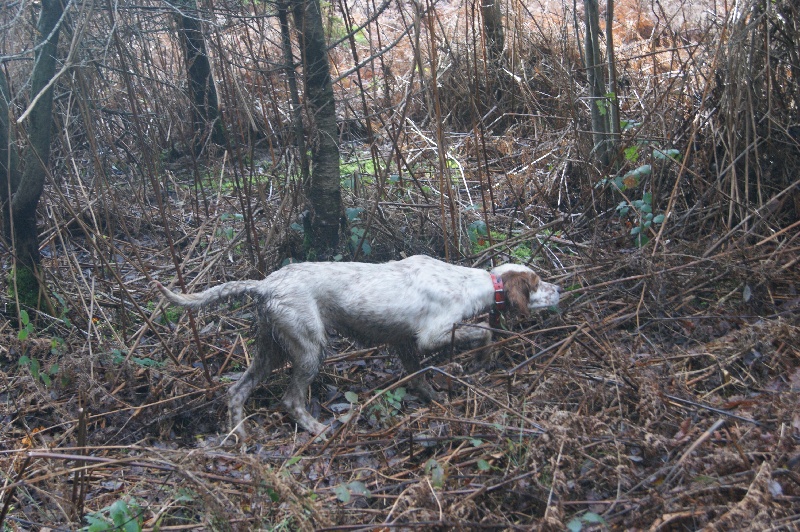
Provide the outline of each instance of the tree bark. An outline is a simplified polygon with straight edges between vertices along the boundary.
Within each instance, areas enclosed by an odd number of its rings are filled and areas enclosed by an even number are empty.
[[[302,183],[306,183],[310,175],[309,162],[305,139],[301,103],[297,83],[296,66],[292,48],[290,29],[288,19],[288,5],[286,0],[279,0],[277,6],[279,23],[281,30],[281,44],[285,63],[284,67],[288,82],[292,106],[292,124],[294,132],[294,140],[298,153],[300,163]]]
[[[176,5],[181,9],[178,17],[179,35],[185,58],[188,79],[189,93],[192,102],[193,150],[196,155],[201,152],[206,139],[210,132],[211,141],[223,147],[226,143],[225,133],[220,120],[217,94],[202,30],[202,25],[197,7],[196,0],[179,0]]]
[[[314,123],[314,133],[310,140],[312,164],[310,180],[306,188],[311,207],[311,231],[308,248],[308,255],[321,261],[328,258],[338,246],[342,212],[339,167],[339,150],[334,98],[321,11],[319,0],[293,0],[293,13],[302,55],[306,97]]]
[[[20,179],[18,163],[18,155],[14,147],[15,134],[8,105],[12,101],[4,71],[0,69],[0,205],[3,214],[2,229],[4,237],[10,238],[11,234],[10,213],[10,199],[13,193],[18,188]]]
[[[504,47],[504,41],[505,37],[502,16],[502,8],[500,0],[481,0],[481,11],[488,55],[488,59],[493,68],[499,71],[502,66],[500,61]]]
[[[42,0],[40,16],[37,25],[37,47],[31,79],[31,102],[41,94],[30,112],[28,128],[28,142],[24,154],[24,169],[16,188],[11,187],[10,218],[8,226],[4,228],[6,235],[13,243],[16,259],[18,280],[17,287],[21,292],[21,284],[27,293],[20,293],[20,298],[29,304],[37,298],[40,287],[35,273],[40,261],[38,231],[36,212],[45,181],[51,144],[53,87],[48,85],[55,74],[57,49],[60,27],[59,22],[63,13],[62,0]],[[20,283],[20,277],[26,277],[25,281]]]
[[[487,63],[485,67],[486,77],[486,95],[482,106],[478,101],[479,119],[496,103],[500,103],[506,92],[503,52],[505,40],[505,33],[503,23],[501,0],[481,0],[480,4],[486,52],[485,59]]]
[[[593,140],[594,144],[593,150],[596,158],[605,168],[610,162],[609,152],[607,148],[608,132],[608,122],[607,117],[608,111],[599,42],[599,13],[598,0],[584,0],[586,22],[585,39],[585,51],[587,75],[590,87],[591,116]]]
[[[607,0],[606,25],[606,56],[608,76],[608,82],[609,92],[612,96],[610,101],[609,125],[610,141],[609,139],[607,149],[610,157],[615,154],[620,140],[621,135],[619,113],[619,98],[616,71],[616,64],[613,37],[613,22],[614,0]]]

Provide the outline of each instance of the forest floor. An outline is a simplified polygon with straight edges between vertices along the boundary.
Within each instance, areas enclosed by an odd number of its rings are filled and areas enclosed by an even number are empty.
[[[537,106],[499,136],[450,135],[446,154],[436,153],[435,135],[403,115],[393,140],[417,175],[388,174],[378,195],[375,165],[362,145],[343,145],[342,180],[348,225],[341,260],[358,248],[359,260],[381,262],[421,253],[480,268],[509,261],[524,263],[565,289],[560,305],[525,320],[508,320],[497,336],[490,367],[475,370],[471,353],[444,352],[424,362],[432,382],[448,399],[426,405],[405,390],[401,365],[386,346],[366,347],[334,335],[322,372],[310,388],[310,409],[315,417],[334,426],[326,441],[314,441],[282,411],[279,400],[288,385],[288,367],[277,370],[246,404],[248,440],[227,433],[226,391],[253,359],[253,304],[239,301],[194,314],[166,305],[150,281],[174,285],[179,270],[193,291],[233,279],[258,278],[303,253],[297,179],[279,175],[278,163],[248,160],[252,153],[206,161],[173,160],[168,148],[149,161],[166,203],[163,211],[143,173],[102,152],[111,184],[92,174],[93,154],[69,154],[76,175],[47,191],[41,207],[43,270],[52,295],[48,311],[19,315],[8,281],[10,253],[0,253],[0,499],[2,530],[420,530],[800,530],[800,248],[796,245],[800,195],[795,171],[790,186],[765,171],[761,182],[730,186],[739,151],[722,158],[707,125],[720,107],[708,103],[711,55],[690,53],[681,30],[656,54],[652,22],[635,15],[640,3],[619,2],[620,78],[631,84],[620,99],[627,143],[618,178],[590,179],[580,113],[589,108],[558,75],[584,75],[554,46],[530,45],[525,85]],[[455,118],[470,106],[473,87],[455,66],[441,80],[442,100]],[[797,136],[781,145],[775,138],[744,166],[797,155]],[[399,49],[395,72],[414,72],[411,49]],[[674,16],[677,27],[697,16],[696,2]],[[444,12],[446,25],[459,26],[456,7]],[[448,213],[439,187],[455,190]],[[564,22],[537,11],[535,24]],[[696,149],[685,166],[677,149]],[[442,235],[455,235],[447,258]],[[380,130],[375,143],[389,145],[387,130]],[[451,182],[436,173],[444,159]],[[391,150],[382,145],[384,160],[394,164]],[[757,185],[758,202],[746,195]]]
[[[630,224],[619,218],[559,217],[536,197],[524,199],[528,225],[519,223],[518,204],[498,209],[489,219],[495,245],[491,248],[478,230],[466,239],[474,253],[462,263],[486,268],[488,259],[528,262],[546,278],[566,288],[560,307],[523,322],[508,322],[496,339],[496,357],[488,370],[472,371],[471,354],[444,353],[431,362],[430,378],[449,398],[441,403],[423,404],[403,388],[401,366],[385,347],[365,348],[334,336],[322,374],[311,387],[312,411],[319,420],[337,419],[328,441],[311,441],[278,407],[289,371],[278,370],[247,404],[249,440],[242,442],[226,432],[225,391],[252,358],[252,304],[225,306],[190,317],[182,310],[166,306],[149,285],[148,276],[169,283],[176,273],[162,232],[118,190],[119,221],[129,230],[116,241],[117,256],[98,257],[78,228],[66,243],[53,236],[42,248],[57,302],[54,316],[33,316],[29,324],[6,321],[0,328],[0,469],[3,473],[4,526],[9,530],[70,530],[91,523],[91,530],[188,529],[349,530],[438,529],[671,530],[717,529],[788,530],[800,527],[800,302],[797,248],[778,246],[779,238],[754,239],[749,234],[709,232],[676,216],[658,241],[638,249],[630,237]],[[171,196],[174,230],[185,276],[199,281],[194,290],[225,280],[255,276],[244,249],[241,217],[218,214],[236,211],[237,199],[220,187],[209,203],[214,216],[199,224],[187,213],[191,187],[178,179]],[[385,202],[373,226],[368,260],[384,260],[418,252],[436,254],[436,209],[423,209],[415,202]],[[285,248],[269,251],[270,269],[278,268]],[[300,239],[290,227],[282,227],[283,243]],[[366,202],[349,193],[350,210]],[[14,306],[5,289],[0,297],[7,309]]]

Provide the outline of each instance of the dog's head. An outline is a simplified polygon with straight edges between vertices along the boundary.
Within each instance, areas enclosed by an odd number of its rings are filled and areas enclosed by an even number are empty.
[[[554,306],[559,303],[561,288],[557,285],[542,281],[538,275],[529,268],[521,265],[511,264],[505,264],[495,268],[490,272],[502,279],[506,298],[512,310],[519,315],[526,316],[533,310]]]

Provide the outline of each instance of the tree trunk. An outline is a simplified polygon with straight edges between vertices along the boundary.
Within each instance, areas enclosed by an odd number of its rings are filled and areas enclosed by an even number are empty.
[[[504,30],[502,18],[502,9],[500,0],[481,0],[481,11],[488,55],[488,59],[493,68],[500,69],[502,66],[500,62],[504,46]]]
[[[599,9],[597,0],[584,0],[586,21],[585,40],[585,50],[587,75],[590,87],[591,115],[593,141],[594,145],[593,150],[595,156],[602,166],[607,167],[610,162],[609,152],[607,147],[608,133],[608,122],[607,117],[608,111],[600,52],[599,39]]]
[[[179,35],[185,58],[190,96],[192,103],[192,125],[194,134],[193,149],[196,155],[201,152],[209,133],[212,142],[223,147],[226,143],[225,135],[219,115],[218,100],[202,30],[202,25],[197,7],[196,0],[180,0],[177,4],[181,12],[178,17]]]
[[[11,233],[9,200],[12,195],[12,191],[16,191],[19,185],[18,156],[14,144],[15,136],[8,105],[11,98],[4,71],[0,68],[0,205],[3,214],[2,223],[3,236],[10,239]]]
[[[621,136],[619,112],[619,98],[616,71],[615,53],[613,39],[613,22],[614,0],[607,0],[606,27],[606,56],[608,76],[608,85],[611,96],[609,103],[609,126],[610,140],[608,141],[607,150],[611,158],[616,152]]]
[[[501,101],[506,93],[506,85],[503,81],[507,78],[504,70],[503,51],[505,39],[505,34],[503,25],[502,10],[500,0],[481,0],[480,4],[486,50],[486,95],[483,102],[476,102],[479,110],[479,121],[492,106]]]
[[[28,305],[37,301],[40,286],[35,273],[40,261],[36,211],[43,190],[49,158],[51,140],[53,91],[52,86],[48,87],[55,73],[57,48],[60,28],[59,22],[64,10],[60,0],[42,0],[40,16],[37,25],[37,44],[31,80],[31,102],[38,97],[29,115],[28,140],[24,155],[24,169],[17,187],[11,189],[10,222],[5,229],[6,235],[13,243],[16,259],[17,288],[21,299]]]
[[[339,167],[339,150],[334,98],[321,11],[319,0],[294,0],[293,12],[302,54],[306,96],[310,112],[314,119],[314,133],[310,140],[312,161],[311,177],[307,186],[307,193],[311,206],[311,230],[308,253],[313,258],[323,260],[332,255],[338,245],[342,212]]]
[[[301,178],[303,183],[307,182],[310,174],[308,157],[304,133],[302,110],[296,76],[296,66],[292,50],[292,45],[288,19],[288,5],[286,0],[279,0],[277,5],[278,15],[281,30],[282,48],[285,63],[284,67],[289,87],[292,107],[292,124],[294,132],[294,140],[298,153],[301,170]]]

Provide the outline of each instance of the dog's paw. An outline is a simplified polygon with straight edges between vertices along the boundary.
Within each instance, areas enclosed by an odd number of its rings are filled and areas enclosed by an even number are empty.
[[[315,421],[315,426],[307,428],[308,431],[311,435],[315,443],[324,443],[328,441],[328,434],[332,427],[328,425]]]
[[[412,388],[419,398],[425,402],[443,402],[445,399],[445,394],[435,391],[428,381],[421,377],[411,383]]]
[[[304,429],[313,436],[317,437],[324,436],[324,434],[332,428],[328,425],[320,422],[315,419],[309,414],[309,415],[302,416],[302,419],[297,419],[298,425]]]
[[[442,370],[451,375],[455,376],[459,376],[463,375],[465,371],[463,366],[456,362],[452,362],[442,366]]]
[[[495,349],[488,347],[476,352],[473,358],[468,365],[470,370],[470,371],[489,370],[494,367],[496,356],[498,353]]]

